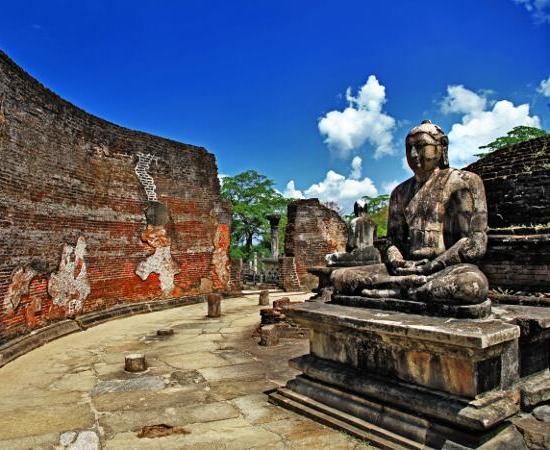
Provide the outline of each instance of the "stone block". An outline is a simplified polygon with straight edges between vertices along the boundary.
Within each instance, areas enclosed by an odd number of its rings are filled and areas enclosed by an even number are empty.
[[[290,298],[286,297],[285,297],[273,301],[273,308],[276,309],[281,309],[286,306],[290,304],[291,302]]]

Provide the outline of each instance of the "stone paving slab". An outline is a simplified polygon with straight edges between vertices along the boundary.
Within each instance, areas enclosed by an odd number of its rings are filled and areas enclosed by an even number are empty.
[[[77,448],[130,449],[350,449],[369,448],[367,444],[269,403],[265,392],[284,384],[298,372],[288,367],[288,360],[308,352],[308,341],[283,339],[276,347],[259,347],[253,334],[259,322],[258,294],[223,300],[222,318],[206,319],[206,304],[198,304],[119,319],[58,339],[28,353],[0,368],[0,449],[73,449]],[[124,356],[131,353],[145,353],[148,365],[146,372],[136,374],[124,372]],[[168,424],[180,432],[156,438],[139,438],[138,434],[144,426]],[[173,328],[174,336],[156,336],[156,329]],[[304,300],[311,294],[291,294],[292,300]],[[289,294],[272,292],[270,298],[274,300]]]

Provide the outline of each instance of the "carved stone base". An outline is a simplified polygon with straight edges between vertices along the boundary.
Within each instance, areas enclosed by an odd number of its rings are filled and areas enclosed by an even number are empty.
[[[479,319],[488,317],[491,313],[491,301],[487,300],[479,304],[471,305],[465,305],[441,303],[427,303],[418,301],[389,298],[374,298],[359,296],[333,295],[332,302],[335,304],[365,308],[372,308],[382,310],[390,310],[413,314],[425,315],[443,317],[450,317],[464,319]]]
[[[369,441],[383,448],[497,448],[509,438],[511,448],[518,448],[512,441],[518,437],[517,429],[510,427],[508,419],[520,411],[518,352],[519,327],[499,320],[469,320],[449,319],[322,303],[305,303],[285,308],[284,313],[299,325],[310,329],[310,354],[291,360],[289,365],[303,373],[269,396],[270,400]],[[540,393],[540,381],[536,381]]]
[[[475,406],[476,400],[468,403],[437,393],[428,393],[405,386],[386,384],[381,380],[375,380],[370,390],[378,389],[383,400],[358,394],[338,385],[327,383],[301,375],[292,380],[284,387],[270,394],[269,398],[271,402],[308,416],[324,424],[369,441],[381,448],[399,449],[452,448],[476,448],[504,432],[510,426],[506,421],[489,429],[482,427],[490,422],[501,421],[518,410],[513,400],[504,396],[489,400],[482,406]],[[357,378],[358,374],[349,373],[333,364],[326,368],[321,361],[317,368],[330,376],[331,381],[340,380],[340,384],[349,377]],[[468,422],[478,428],[477,431],[460,427],[461,422]],[[387,404],[384,398],[395,397],[402,405]],[[439,415],[439,420],[425,415],[425,411]],[[301,361],[311,367],[316,363]],[[484,422],[483,415],[490,419]],[[296,366],[304,366],[297,361]],[[392,391],[386,396],[386,390]],[[372,381],[366,377],[365,382]]]

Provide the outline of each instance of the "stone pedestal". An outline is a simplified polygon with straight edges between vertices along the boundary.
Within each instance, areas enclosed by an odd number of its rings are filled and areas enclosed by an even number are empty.
[[[519,378],[518,355],[519,326],[497,320],[467,320],[449,319],[321,303],[307,303],[286,308],[284,313],[295,322],[310,329],[310,354],[291,361],[291,365],[303,373],[271,395],[271,401],[301,412],[327,424],[367,439],[385,448],[421,448],[457,444],[470,448],[476,448],[509,425],[505,420],[519,411],[519,391],[513,387]]]

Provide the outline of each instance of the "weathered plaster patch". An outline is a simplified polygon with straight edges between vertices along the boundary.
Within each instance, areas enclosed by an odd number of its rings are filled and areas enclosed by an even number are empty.
[[[48,293],[52,298],[54,304],[66,307],[73,313],[81,312],[83,302],[88,296],[91,290],[87,274],[86,264],[84,258],[86,251],[86,243],[84,237],[80,236],[75,247],[65,244],[63,248],[61,259],[58,271],[51,274],[48,284]]]
[[[11,282],[8,288],[7,294],[4,300],[4,306],[7,312],[17,309],[21,301],[21,297],[28,294],[31,280],[38,274],[32,267],[18,267],[12,274]]]
[[[211,293],[213,290],[213,281],[207,278],[201,278],[200,282],[200,286],[199,289],[201,293]]]
[[[146,260],[139,263],[135,272],[142,280],[146,280],[151,273],[157,273],[159,276],[162,290],[164,294],[170,294],[174,288],[174,276],[181,272],[175,260],[172,258],[170,246],[165,247],[159,247],[155,249],[155,253],[149,256]]]
[[[170,246],[171,242],[170,238],[168,237],[166,229],[163,226],[147,225],[145,231],[141,235],[141,240],[149,245],[154,248],[157,248]]]
[[[225,225],[221,225],[217,227],[214,239],[214,250],[212,259],[212,263],[216,274],[223,286],[226,286],[229,281],[230,272],[229,265],[228,249],[229,247],[229,228]]]
[[[137,153],[138,159],[137,164],[135,168],[135,172],[140,182],[144,188],[149,201],[157,201],[156,186],[153,178],[148,172],[151,162],[157,158],[150,154]]]

